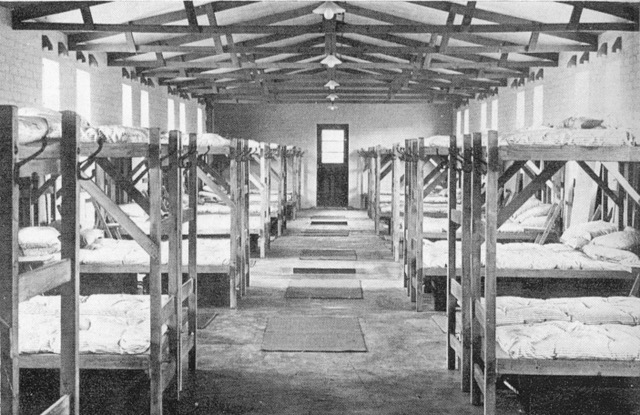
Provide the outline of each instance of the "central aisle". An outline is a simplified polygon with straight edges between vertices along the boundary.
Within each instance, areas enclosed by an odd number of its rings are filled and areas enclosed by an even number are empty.
[[[468,404],[468,395],[460,393],[457,372],[449,372],[445,367],[443,335],[431,318],[433,312],[416,313],[403,288],[400,264],[393,262],[389,241],[374,234],[372,221],[361,211],[310,210],[301,212],[296,221],[290,221],[285,235],[274,241],[266,259],[256,260],[251,269],[251,284],[237,311],[217,309],[218,314],[208,328],[200,331],[199,350],[199,370],[195,384],[189,387],[181,405],[198,402],[198,413],[260,414],[478,414],[483,411]],[[363,332],[367,351],[354,353],[300,352],[266,352],[261,350],[264,332],[270,317],[332,316],[357,318]],[[323,286],[344,285],[341,281],[361,282],[364,299],[302,299],[284,298],[288,285],[311,280],[322,281]],[[341,260],[299,259],[305,257],[324,256],[330,249]]]

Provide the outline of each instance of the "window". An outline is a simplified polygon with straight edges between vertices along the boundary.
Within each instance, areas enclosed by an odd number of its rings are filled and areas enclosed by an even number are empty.
[[[201,135],[204,131],[204,116],[202,108],[198,107],[197,110],[197,133]]]
[[[91,83],[90,74],[84,70],[76,69],[76,112],[88,120],[91,121]]]
[[[485,132],[487,131],[487,104],[488,103],[485,102],[481,103],[480,112],[480,131],[484,133]]]
[[[498,112],[499,110],[498,99],[496,99],[492,101],[491,110],[491,129],[497,131],[498,129]]]
[[[141,93],[140,108],[141,108],[140,119],[140,126],[142,127],[149,128],[150,125],[149,120],[149,96],[148,91],[142,89]]]
[[[321,162],[324,164],[339,164],[344,163],[344,141],[345,139],[344,130],[339,130],[323,129],[321,134]]]
[[[458,137],[462,136],[462,115],[461,111],[457,111],[456,116],[456,136]]]
[[[58,111],[60,110],[60,77],[59,62],[44,58],[42,60],[42,105],[46,108],[52,109]]]
[[[464,110],[464,128],[463,130],[464,134],[469,134],[470,129],[469,122],[469,110],[468,108]]]
[[[574,84],[574,114],[580,116],[588,114],[589,106],[589,71],[583,71],[581,72],[577,72],[575,77]],[[609,70],[611,68],[607,68],[607,73],[610,73]]]
[[[524,128],[525,124],[525,93],[526,92],[522,91],[517,93],[516,100],[516,129],[520,129]]]
[[[133,126],[133,113],[132,115],[133,110],[132,105],[133,105],[132,100],[132,89],[131,85],[122,84],[122,124],[125,126]]]
[[[186,134],[186,106],[184,102],[180,102],[179,105],[179,130],[184,134]]]
[[[167,114],[167,127],[168,131],[175,130],[175,103],[173,99],[168,99]]]
[[[544,104],[543,93],[543,85],[539,85],[533,88],[533,119],[532,126],[538,126],[543,124],[543,118],[544,120],[543,113]]]

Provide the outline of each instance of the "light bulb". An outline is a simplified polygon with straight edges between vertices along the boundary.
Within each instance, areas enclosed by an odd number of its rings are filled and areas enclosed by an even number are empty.
[[[324,85],[324,86],[330,89],[331,90],[336,90],[334,89],[340,85],[340,84],[333,80],[331,80]]]
[[[336,66],[337,65],[342,63],[342,61],[338,59],[335,55],[331,54],[325,57],[320,63],[325,65],[330,68],[332,68]]]

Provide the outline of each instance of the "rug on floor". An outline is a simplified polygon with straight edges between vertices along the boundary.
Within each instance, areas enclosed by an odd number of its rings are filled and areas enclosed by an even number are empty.
[[[321,229],[306,229],[302,231],[302,236],[319,237],[349,237],[349,230],[343,230]]]
[[[329,249],[303,249],[300,253],[300,260],[351,260],[355,261],[357,258],[355,250]]]
[[[344,317],[286,316],[288,317],[272,317],[268,320],[264,335],[261,350],[271,352],[368,352],[358,318]]]
[[[354,280],[350,279],[340,280],[304,279],[298,280],[291,280],[285,294],[285,298],[298,299],[363,299],[363,292],[360,280]]]

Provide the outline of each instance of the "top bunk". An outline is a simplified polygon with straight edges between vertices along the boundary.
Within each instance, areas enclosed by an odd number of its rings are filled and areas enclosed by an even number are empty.
[[[554,126],[550,127],[538,127],[497,135],[497,141],[487,140],[487,146],[497,147],[499,159],[505,161],[528,160],[619,162],[635,162],[640,160],[640,143],[632,132],[627,129],[608,126],[601,120],[582,117],[571,117]]]
[[[80,156],[95,158],[119,158],[148,157],[150,145],[157,143],[162,146],[164,153],[169,141],[169,132],[161,132],[157,129],[153,129],[115,125],[94,126],[84,119],[80,119],[76,135]],[[60,142],[62,138],[62,113],[44,109],[6,107],[5,111],[11,108],[18,114],[14,117],[8,114],[3,114],[4,119],[12,118],[15,123],[15,128],[18,132],[17,146],[19,159],[60,159]],[[205,133],[197,135],[197,148],[199,154],[210,154],[230,156],[233,152],[233,141],[213,133]],[[186,141],[183,146],[189,146]]]

